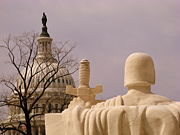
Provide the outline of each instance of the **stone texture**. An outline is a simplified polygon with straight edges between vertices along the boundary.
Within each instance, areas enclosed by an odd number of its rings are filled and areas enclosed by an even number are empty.
[[[94,88],[90,88],[89,84],[90,78],[90,70],[89,61],[84,59],[82,61],[81,59],[79,70],[79,86],[78,88],[74,88],[70,85],[66,86],[66,93],[72,95],[74,95],[80,97],[76,99],[72,102],[71,102],[70,106],[73,106],[77,104],[82,104],[84,102],[86,107],[89,107],[97,103],[96,99],[95,98],[97,93],[101,93],[102,91],[102,86],[100,85],[98,85]]]
[[[109,99],[103,102],[93,105],[89,108],[86,107],[87,101],[79,97],[73,100],[71,104],[73,105],[60,114],[48,114],[45,116],[46,126],[46,134],[49,135],[180,135],[180,102],[176,102],[151,92],[151,85],[155,83],[155,73],[153,61],[151,57],[146,54],[142,53],[136,53],[129,56],[126,61],[125,68],[125,79],[124,84],[128,89],[127,94]]]

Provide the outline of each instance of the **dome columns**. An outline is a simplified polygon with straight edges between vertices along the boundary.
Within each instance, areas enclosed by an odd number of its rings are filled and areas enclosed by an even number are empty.
[[[38,41],[37,55],[36,59],[44,59],[48,60],[48,58],[52,58],[51,43],[52,45],[52,38],[48,37],[38,37],[37,41]]]

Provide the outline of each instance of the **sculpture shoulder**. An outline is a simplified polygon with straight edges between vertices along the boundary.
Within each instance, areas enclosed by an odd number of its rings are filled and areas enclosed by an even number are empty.
[[[148,95],[150,96],[146,99],[149,100],[151,102],[153,102],[155,104],[168,104],[172,102],[173,101],[168,98],[163,96],[161,96],[157,94],[152,94],[154,93]]]
[[[118,97],[114,97],[103,102],[97,104],[91,107],[94,109],[105,107],[112,106],[118,106],[123,105],[123,103],[122,96],[116,96]]]
[[[164,104],[168,104],[172,102],[173,101],[167,98],[156,94],[150,93],[146,94],[148,93],[145,94],[141,93],[134,93],[136,94],[132,93],[134,94],[127,94],[122,97],[123,99],[124,104],[129,106],[134,105],[132,106],[141,105],[153,105]]]

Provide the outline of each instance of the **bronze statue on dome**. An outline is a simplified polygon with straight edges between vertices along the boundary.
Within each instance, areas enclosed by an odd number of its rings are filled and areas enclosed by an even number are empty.
[[[50,36],[47,31],[47,25],[46,27],[47,19],[47,18],[44,12],[43,11],[43,16],[41,20],[43,25],[42,30],[42,34],[41,32],[40,37],[50,37]]]
[[[44,12],[43,11],[43,16],[41,20],[42,20],[43,27],[44,26],[46,26],[47,20],[47,18]]]

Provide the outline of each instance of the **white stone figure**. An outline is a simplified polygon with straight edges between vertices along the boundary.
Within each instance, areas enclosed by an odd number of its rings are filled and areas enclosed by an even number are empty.
[[[128,92],[126,95],[122,96],[124,104],[125,105],[150,105],[165,104],[167,103],[172,101],[164,97],[158,95],[151,92],[151,85],[155,84],[155,73],[154,64],[152,58],[148,55],[144,53],[134,53],[127,58],[125,65],[125,71],[124,86],[128,88]]]
[[[151,85],[155,83],[155,73],[153,61],[151,57],[146,54],[142,53],[134,53],[127,58],[125,66],[125,77],[124,84],[128,89],[127,94],[122,96],[118,96],[101,103],[98,103],[90,108],[87,108],[81,104],[78,105],[78,103],[74,106],[67,109],[61,114],[47,114],[45,118],[46,126],[46,134],[49,135],[180,135],[180,102],[171,101],[170,99],[152,93],[150,89]]]

